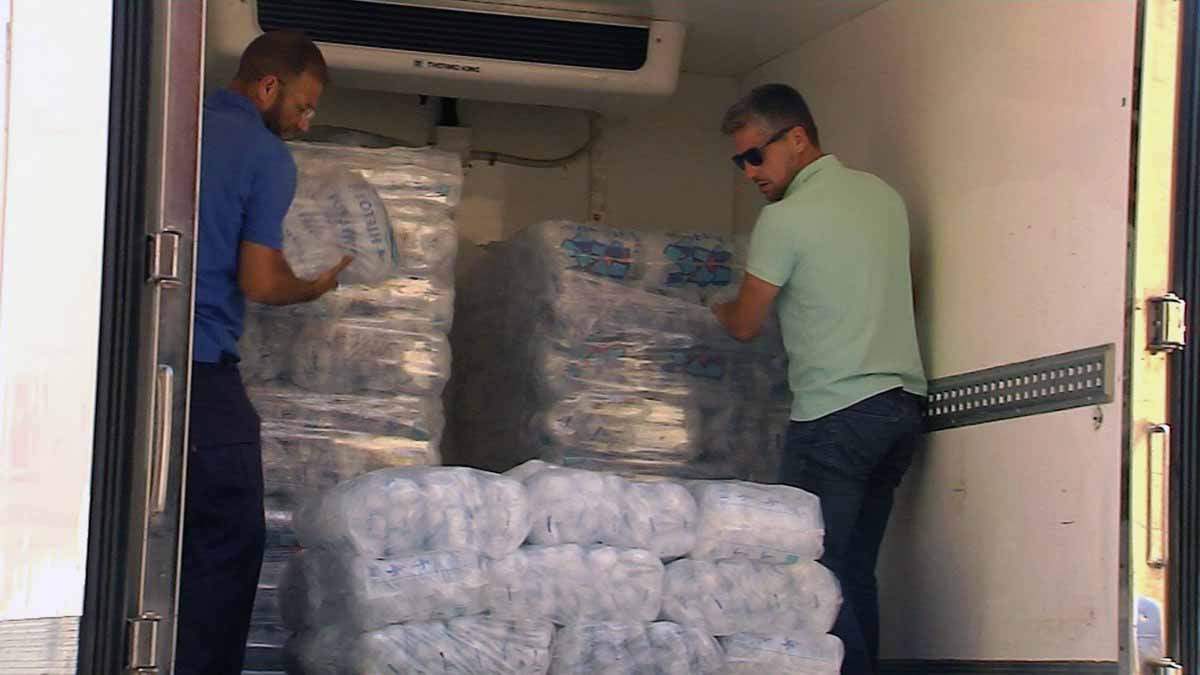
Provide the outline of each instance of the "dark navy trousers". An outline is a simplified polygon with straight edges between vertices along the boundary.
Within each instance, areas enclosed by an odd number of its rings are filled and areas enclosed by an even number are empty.
[[[175,671],[177,675],[236,675],[241,673],[251,616],[265,545],[265,531],[260,420],[248,398],[236,364],[228,361],[219,364],[193,363],[188,452]]]

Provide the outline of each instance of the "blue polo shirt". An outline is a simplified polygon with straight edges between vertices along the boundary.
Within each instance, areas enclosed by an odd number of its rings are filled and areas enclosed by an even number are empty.
[[[193,359],[200,362],[217,363],[224,357],[238,359],[237,343],[243,331],[245,299],[237,280],[240,243],[246,241],[282,250],[283,221],[292,201],[296,186],[296,165],[285,143],[268,129],[251,101],[238,93],[223,89],[212,93],[204,103],[201,154]]]

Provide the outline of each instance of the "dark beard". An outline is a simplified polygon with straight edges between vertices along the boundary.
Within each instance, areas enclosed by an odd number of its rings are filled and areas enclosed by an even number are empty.
[[[267,128],[278,137],[284,138],[281,120],[283,103],[281,95],[272,106],[261,114],[262,119]]]

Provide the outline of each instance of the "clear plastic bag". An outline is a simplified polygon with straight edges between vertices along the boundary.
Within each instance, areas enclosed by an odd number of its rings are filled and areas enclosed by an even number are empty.
[[[338,485],[304,507],[295,523],[298,537],[304,546],[340,549],[369,557],[395,557],[409,553],[434,550],[479,551],[492,558],[500,558],[514,551],[527,537],[530,526],[528,504],[523,486],[511,478],[463,467],[421,467],[388,469],[373,472]]]
[[[784,564],[819,559],[823,552],[824,528],[819,497],[790,486],[761,484],[738,481],[695,481],[689,484],[699,508],[699,525],[696,545],[690,554],[692,558],[711,560],[730,558],[743,558],[763,562]]]
[[[549,619],[560,625],[583,622],[606,621],[653,621],[660,613],[664,566],[655,556],[644,550],[595,546],[561,545],[557,546],[527,546],[504,558],[490,562],[487,602],[490,611],[498,616]]]
[[[696,629],[668,622],[649,623],[607,623],[570,625],[559,629],[555,637],[550,675],[643,675],[650,672],[659,675],[700,675],[721,673],[725,661],[717,640]]]
[[[314,278],[337,263],[343,255],[354,256],[354,261],[338,276],[341,282],[351,284],[378,284],[399,274],[400,254],[387,210],[378,193],[361,175],[344,168],[331,167],[321,175],[300,174],[296,195],[284,222],[284,255],[299,278]]]
[[[840,675],[844,651],[843,643],[834,635],[802,633],[775,635],[741,633],[719,639],[726,656],[726,672],[730,675],[767,675],[777,673],[786,673],[790,675]]]
[[[545,675],[550,664],[550,647],[554,630],[550,622],[531,620],[513,621],[479,615],[441,622],[417,623],[393,626],[363,635],[355,642],[350,660],[356,673],[403,673],[407,675]]]
[[[565,468],[531,473],[524,481],[528,496],[533,527],[530,534],[531,543],[549,545],[570,543],[581,544],[603,544],[626,548],[647,549],[664,560],[685,555],[694,547],[697,522],[697,509],[694,499],[685,487],[669,481],[646,482],[630,481],[613,474]]]
[[[335,624],[364,632],[399,623],[446,619],[483,613],[485,606],[485,595],[488,579],[485,563],[477,553],[435,551],[388,559],[377,559],[318,550],[305,550],[293,557],[284,575],[284,582],[280,589],[281,615],[290,629],[299,630]]]
[[[745,632],[767,633],[828,632],[832,627],[842,602],[841,588],[832,572],[815,562],[779,565],[740,560],[705,561],[682,559],[665,566],[662,618],[685,625],[697,627],[712,635],[722,636]]]

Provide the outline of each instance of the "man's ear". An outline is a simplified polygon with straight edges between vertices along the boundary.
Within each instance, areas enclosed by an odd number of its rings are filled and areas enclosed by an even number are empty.
[[[792,141],[794,149],[798,152],[802,152],[808,147],[812,145],[811,140],[803,126],[797,125],[788,133],[789,137]]]
[[[268,106],[274,103],[282,88],[282,84],[278,77],[274,75],[266,75],[259,80],[256,84],[256,91],[262,104]]]

